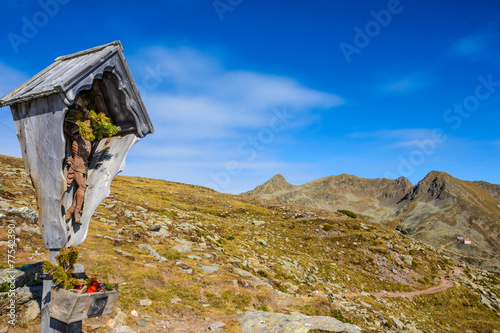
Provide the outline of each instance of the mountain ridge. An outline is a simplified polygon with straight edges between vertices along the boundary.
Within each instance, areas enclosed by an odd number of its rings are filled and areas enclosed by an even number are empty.
[[[346,174],[325,177],[299,185],[289,185],[288,190],[281,186],[281,191],[271,192],[276,186],[275,181],[288,183],[282,175],[275,176],[266,182],[266,191],[265,196],[259,186],[242,194],[273,200],[284,203],[295,204],[331,210],[345,209],[353,211],[362,217],[391,227],[403,233],[438,246],[448,245],[449,253],[458,256],[462,256],[480,267],[500,273],[500,186],[483,181],[463,181],[443,171],[431,171],[414,186],[405,176],[395,179],[380,178],[372,179]],[[474,245],[467,247],[458,247],[454,244],[450,244],[456,234],[468,234],[474,241]]]

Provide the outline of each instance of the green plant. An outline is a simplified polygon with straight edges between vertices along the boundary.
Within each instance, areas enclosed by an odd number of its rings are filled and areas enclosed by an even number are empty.
[[[262,277],[266,278],[270,278],[268,273],[266,271],[258,269],[260,270],[256,271],[258,272],[256,273]]]
[[[352,323],[348,318],[344,317],[340,309],[332,309],[329,314],[329,316],[335,318],[340,321],[346,323]]]
[[[355,219],[356,217],[357,219],[357,214],[354,213],[354,212],[347,210],[336,210],[339,212],[345,215]]]
[[[116,285],[112,284],[114,283],[107,282],[105,283],[104,284],[105,290],[108,291],[116,290]]]
[[[267,312],[271,312],[271,308],[266,304],[263,304],[265,305],[255,307],[256,310],[261,311]]]
[[[118,133],[118,128],[112,124],[110,118],[101,112],[97,114],[93,109],[88,112],[77,110],[69,110],[66,119],[67,122],[74,124],[72,129],[77,129],[80,136],[89,141],[101,140],[104,137],[110,137]]]
[[[58,266],[50,261],[44,262],[42,267],[43,271],[51,275],[55,282],[58,286],[67,290],[74,289],[76,285],[83,284],[83,281],[77,279],[72,277],[71,275],[74,269],[74,265],[77,261],[79,254],[77,246],[72,246],[67,248],[60,251],[55,257],[58,263]]]
[[[2,283],[4,284],[0,284],[0,292],[6,292],[10,291],[10,287],[8,283]]]

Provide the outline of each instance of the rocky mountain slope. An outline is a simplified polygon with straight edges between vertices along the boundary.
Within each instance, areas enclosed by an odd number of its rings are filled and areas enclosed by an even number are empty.
[[[283,203],[295,204],[332,210],[345,209],[353,211],[365,218],[396,229],[411,236],[447,250],[452,255],[461,258],[480,267],[493,271],[500,272],[500,186],[483,182],[462,181],[443,172],[432,171],[414,187],[404,176],[395,180],[383,179],[366,179],[345,174],[323,178],[298,186],[290,185],[281,175],[277,175],[265,183],[243,194],[277,201]],[[465,246],[454,242],[454,237],[459,234],[468,236],[473,244]]]
[[[121,294],[112,315],[84,321],[84,332],[202,332],[206,330],[232,332],[360,332],[427,332],[460,331],[489,332],[500,326],[500,277],[443,255],[440,250],[381,225],[358,219],[351,219],[330,210],[278,203],[244,195],[237,196],[218,193],[207,188],[158,180],[132,177],[117,177],[112,184],[112,193],[96,211],[85,243],[80,247],[81,261],[89,275],[120,284]],[[39,304],[40,287],[33,274],[41,268],[38,263],[48,259],[48,252],[43,247],[38,226],[34,193],[21,160],[0,155],[0,270],[7,269],[8,232],[13,229],[17,238],[15,258],[16,270],[16,301],[19,324],[9,327],[5,313],[0,316],[0,331],[17,332],[39,332]],[[398,188],[407,186],[404,181],[400,184],[388,182],[398,200],[404,199]],[[5,310],[9,292],[0,292],[0,312]],[[11,273],[2,270],[0,279]],[[6,285],[0,280],[0,287],[5,291]],[[282,183],[279,188],[285,189],[288,184]],[[379,201],[396,199],[380,197]]]

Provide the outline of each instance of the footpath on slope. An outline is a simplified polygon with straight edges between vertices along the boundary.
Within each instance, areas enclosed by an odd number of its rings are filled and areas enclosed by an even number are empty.
[[[420,290],[408,292],[391,292],[383,291],[366,293],[368,292],[354,293],[345,293],[341,295],[344,297],[349,297],[364,296],[369,295],[377,297],[412,297],[422,295],[431,294],[443,291],[455,285],[453,278],[463,272],[463,269],[459,267],[455,267],[449,275],[444,275],[440,277],[441,281],[440,285],[426,289],[427,290]]]

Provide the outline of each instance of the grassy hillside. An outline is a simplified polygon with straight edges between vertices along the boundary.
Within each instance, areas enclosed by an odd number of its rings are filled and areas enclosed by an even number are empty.
[[[326,315],[355,324],[368,331],[379,332],[397,328],[400,322],[410,331],[439,332],[445,330],[487,332],[500,326],[500,316],[493,299],[500,298],[500,278],[496,275],[481,271],[464,264],[464,273],[455,278],[455,286],[438,293],[411,297],[384,297],[381,292],[406,292],[428,289],[441,283],[441,277],[455,269],[455,262],[432,248],[385,227],[345,216],[331,211],[283,204],[251,197],[222,194],[206,188],[152,179],[119,176],[113,182],[111,195],[101,204],[93,218],[86,241],[80,248],[81,260],[87,273],[119,284],[122,292],[117,304],[125,313],[135,310],[153,326],[142,327],[134,316],[127,316],[127,324],[138,331],[146,332],[155,331],[199,332],[215,321],[224,320],[227,332],[241,332],[236,318],[246,310],[260,310],[287,313],[298,311],[308,315]],[[44,251],[38,227],[20,207],[37,208],[34,193],[20,159],[0,156],[0,230],[0,241],[7,240],[7,224],[15,222],[19,245],[16,252],[16,266],[43,261],[48,258],[48,250]],[[84,321],[86,331],[105,332],[104,324],[110,316]],[[38,332],[39,320],[20,323],[8,332]],[[0,268],[7,268],[7,244],[0,242]],[[493,307],[482,304],[483,290]]]
[[[345,174],[318,179],[302,185],[290,185],[280,174],[245,194],[251,196],[278,201],[289,204],[296,204],[333,210],[348,209],[373,222],[377,222],[447,251],[449,255],[489,271],[500,273],[500,203],[498,196],[500,186],[482,182],[471,182],[459,180],[444,172],[432,171],[414,187],[404,176],[395,180],[385,179],[368,179]],[[467,235],[472,241],[472,245],[461,246],[453,241],[456,234]]]

